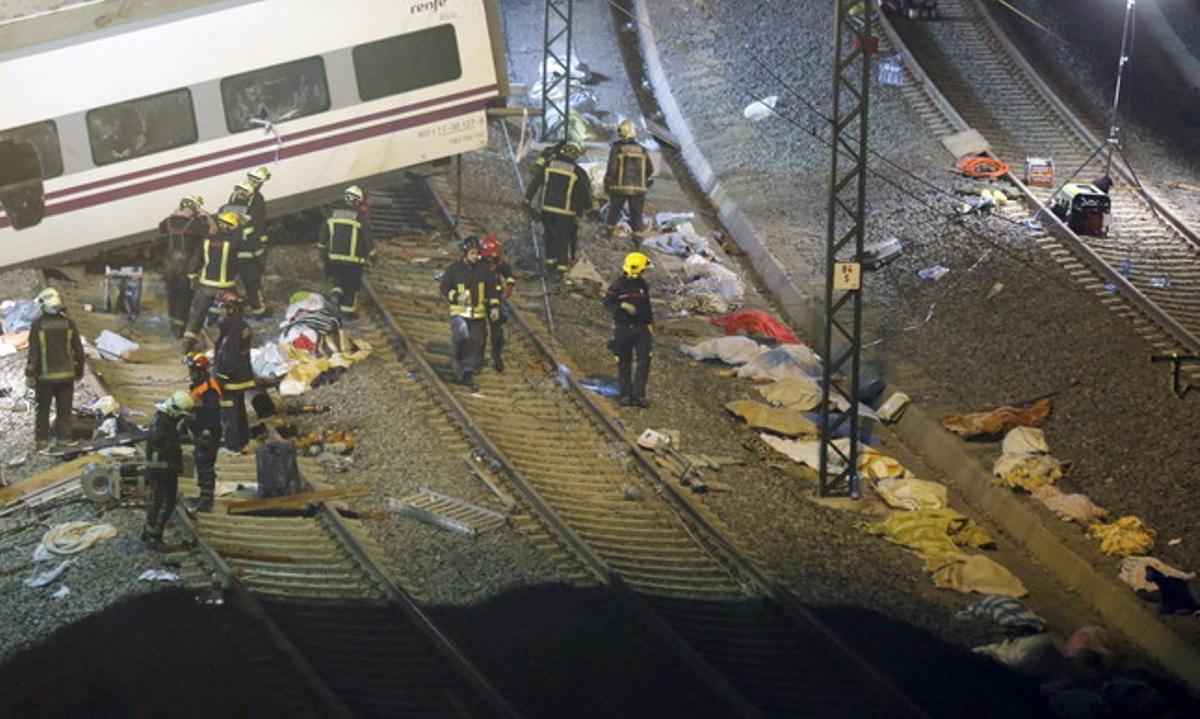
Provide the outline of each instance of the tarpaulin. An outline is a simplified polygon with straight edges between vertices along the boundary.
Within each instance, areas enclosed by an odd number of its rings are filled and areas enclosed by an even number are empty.
[[[784,344],[801,344],[800,340],[781,322],[769,313],[756,310],[749,310],[718,317],[711,318],[710,322],[722,327],[726,335],[730,335],[742,332],[749,335],[759,335],[775,339]]]
[[[984,412],[979,412],[962,415],[948,415],[942,417],[941,422],[946,429],[959,435],[968,437],[998,434],[1010,425],[1035,427],[1043,425],[1050,413],[1051,407],[1049,399],[1042,399],[1026,409],[1007,406]]]

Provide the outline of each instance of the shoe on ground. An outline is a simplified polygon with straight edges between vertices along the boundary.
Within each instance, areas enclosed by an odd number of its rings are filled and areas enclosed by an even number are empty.
[[[503,373],[505,369],[505,365],[503,359],[496,355],[493,359],[493,367],[497,373]]]
[[[632,406],[640,408],[648,408],[650,403],[644,398],[632,398],[630,401]]]
[[[161,538],[154,533],[152,529],[146,528],[142,533],[140,539],[146,549],[150,551],[161,552],[165,551],[166,547]]]
[[[194,513],[206,513],[212,511],[214,502],[212,497],[199,497],[187,499],[186,503],[189,510]]]

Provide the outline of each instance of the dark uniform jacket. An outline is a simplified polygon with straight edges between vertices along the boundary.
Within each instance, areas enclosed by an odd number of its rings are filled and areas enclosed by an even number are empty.
[[[648,182],[654,170],[652,161],[648,153],[636,140],[629,138],[616,140],[612,145],[607,164],[604,185],[608,192],[622,194],[645,194],[648,188]]]
[[[500,306],[500,297],[495,276],[487,261],[482,259],[472,264],[463,259],[452,264],[444,273],[440,285],[440,292],[449,301],[451,314],[469,319],[483,319],[487,317],[489,309]]]
[[[498,297],[510,297],[515,287],[515,282],[510,265],[505,260],[497,258],[480,260],[487,263],[494,276],[495,285]]]
[[[249,204],[230,202],[220,207],[219,214],[233,212],[241,217],[242,223],[238,230],[234,232],[236,239],[235,248],[236,258],[244,260],[262,257],[265,252],[265,237],[262,232],[262,228],[256,223],[252,208],[253,199]]]
[[[366,264],[374,260],[376,252],[371,235],[369,223],[366,214],[356,205],[341,201],[332,206],[325,222],[319,230],[318,242],[327,262],[341,262],[357,264]]]
[[[248,205],[248,208],[250,220],[257,233],[257,239],[260,246],[264,248],[268,240],[266,229],[266,219],[265,200],[260,190],[256,189],[252,195]]]
[[[229,391],[244,390],[254,385],[254,378],[250,358],[252,339],[252,332],[239,312],[224,316],[219,324],[219,334],[215,345],[213,366],[215,374],[224,390]]]
[[[234,262],[240,242],[239,230],[231,232],[222,232],[204,239],[194,254],[189,271],[189,276],[195,279],[202,285],[215,288],[228,288],[236,285],[236,276]]]
[[[182,473],[182,449],[179,429],[180,419],[171,416],[159,409],[153,417],[146,442],[146,469],[165,471],[177,474]]]
[[[526,199],[543,212],[562,215],[579,216],[591,209],[593,204],[593,195],[590,180],[586,172],[575,163],[559,156],[550,160],[536,172],[526,192]]]
[[[159,230],[167,236],[167,249],[171,254],[181,253],[190,259],[205,237],[209,235],[210,227],[206,216],[197,212],[189,216],[177,212],[172,214],[160,222]]]
[[[221,436],[220,401],[223,394],[220,384],[216,379],[211,377],[199,384],[191,384],[189,393],[194,403],[194,417],[187,423],[194,440],[198,441],[205,432],[213,439],[218,441]]]
[[[636,325],[647,326],[653,324],[653,318],[649,295],[648,283],[642,277],[632,278],[621,272],[621,275],[609,285],[603,300],[605,308],[611,313],[617,325]],[[620,303],[630,303],[637,309],[632,315],[619,307]]]
[[[67,382],[80,380],[83,373],[85,357],[80,336],[74,323],[64,313],[40,315],[31,323],[25,375],[41,382]]]

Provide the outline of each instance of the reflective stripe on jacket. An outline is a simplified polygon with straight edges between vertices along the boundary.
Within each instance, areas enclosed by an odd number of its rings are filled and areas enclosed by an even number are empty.
[[[82,375],[84,358],[81,339],[73,322],[63,314],[47,314],[37,318],[31,323],[26,371],[26,375],[39,381],[52,382],[73,381]]]
[[[540,200],[540,209],[545,212],[574,216],[576,214],[573,208],[572,200],[577,181],[574,164],[560,160],[553,160],[545,167]]]
[[[611,192],[630,194],[644,194],[647,190],[647,184],[652,168],[649,156],[641,145],[633,141],[625,140],[613,143],[607,167],[605,180],[606,188]]]
[[[342,202],[332,210],[322,229],[321,238],[321,245],[328,261],[358,264],[367,264],[375,254],[374,244],[369,235],[369,228],[361,213]]]
[[[205,239],[201,246],[199,256],[198,282],[205,286],[222,289],[233,287],[236,281],[231,265],[234,233],[224,233],[218,237]]]

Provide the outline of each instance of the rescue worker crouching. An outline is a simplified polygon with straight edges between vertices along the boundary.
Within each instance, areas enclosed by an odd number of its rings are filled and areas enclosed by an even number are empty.
[[[609,234],[613,233],[620,218],[623,207],[628,206],[630,227],[637,236],[643,232],[643,213],[646,193],[651,183],[650,178],[654,171],[652,160],[646,150],[636,139],[636,128],[633,120],[623,120],[618,127],[619,139],[612,144],[607,164],[604,185],[609,197],[609,206],[606,223]]]
[[[151,500],[147,508],[147,521],[140,539],[150,548],[161,551],[164,530],[176,502],[179,475],[182,471],[182,430],[194,406],[188,392],[179,390],[157,406],[157,410],[151,422],[145,448],[146,462],[146,477],[152,488]]]
[[[219,382],[210,375],[210,360],[205,354],[193,353],[183,359],[189,371],[189,394],[194,406],[194,415],[187,424],[193,441],[194,451],[194,461],[199,489],[199,496],[193,507],[195,511],[203,512],[212,511],[216,478],[216,463],[222,435],[221,419],[223,392]]]
[[[242,223],[239,215],[233,212],[225,212],[216,217],[217,233],[203,241],[192,260],[192,268],[189,276],[196,282],[187,325],[183,334],[182,349],[184,353],[192,352],[199,338],[199,332],[211,307],[220,297],[222,293],[234,289],[236,282],[235,267],[236,251],[240,242],[239,229]]]
[[[46,448],[49,437],[49,416],[52,401],[55,409],[54,435],[57,441],[65,443],[71,441],[71,422],[75,382],[82,378],[85,359],[81,338],[74,322],[68,318],[59,293],[54,288],[45,288],[35,299],[42,313],[31,322],[25,377],[26,385],[35,390],[35,442],[38,449]]]
[[[213,369],[222,393],[220,401],[223,450],[228,453],[240,453],[249,441],[249,427],[245,399],[245,392],[256,385],[250,359],[252,333],[243,316],[242,300],[234,291],[226,291],[221,298],[222,317],[218,325],[219,332],[214,351]]]
[[[460,243],[462,258],[444,271],[439,292],[448,300],[451,317],[451,340],[454,347],[455,366],[460,382],[473,391],[477,391],[474,377],[482,368],[488,321],[498,321],[500,317],[500,300],[494,276],[487,263],[481,261],[481,243],[478,237],[469,236]]]
[[[489,312],[488,327],[488,338],[491,342],[491,353],[494,369],[498,372],[504,372],[504,364],[502,354],[505,342],[504,327],[507,321],[508,308],[506,302],[511,296],[515,287],[515,282],[510,265],[505,259],[501,243],[495,235],[485,235],[481,241],[481,256],[486,263],[493,276],[496,297],[500,298],[500,306],[497,318],[492,319]]]
[[[366,215],[360,208],[365,195],[358,186],[350,186],[344,191],[343,200],[334,205],[319,232],[318,245],[324,254],[325,272],[333,287],[331,293],[337,301],[339,311],[346,315],[357,312],[357,295],[361,288],[364,271],[367,264],[375,264],[376,253]]]
[[[644,253],[634,252],[626,255],[621,274],[609,285],[602,302],[614,318],[614,338],[608,345],[618,362],[619,402],[622,406],[649,407],[645,395],[652,353],[652,337],[651,328],[653,317],[648,284],[641,275],[653,265]],[[636,357],[636,373],[632,365]]]
[[[168,314],[175,337],[182,337],[188,320],[193,291],[189,273],[191,260],[198,250],[204,239],[217,232],[216,224],[212,216],[203,209],[203,199],[198,196],[186,196],[181,199],[177,210],[160,222],[159,229],[166,237],[166,253],[163,265],[163,275],[167,298]]]
[[[267,311],[263,290],[263,278],[265,271],[266,236],[262,227],[257,223],[252,205],[256,190],[249,182],[243,182],[235,185],[228,202],[221,207],[220,213],[232,212],[237,214],[241,221],[236,248],[235,270],[243,285],[250,316],[257,317],[265,315]],[[266,214],[260,208],[257,214]]]
[[[588,175],[576,162],[583,153],[583,147],[575,142],[566,142],[555,157],[539,167],[527,189],[526,202],[533,211],[540,212],[545,238],[545,264],[557,278],[567,271],[576,251],[578,228],[578,217],[592,209],[593,203],[592,187]]]

